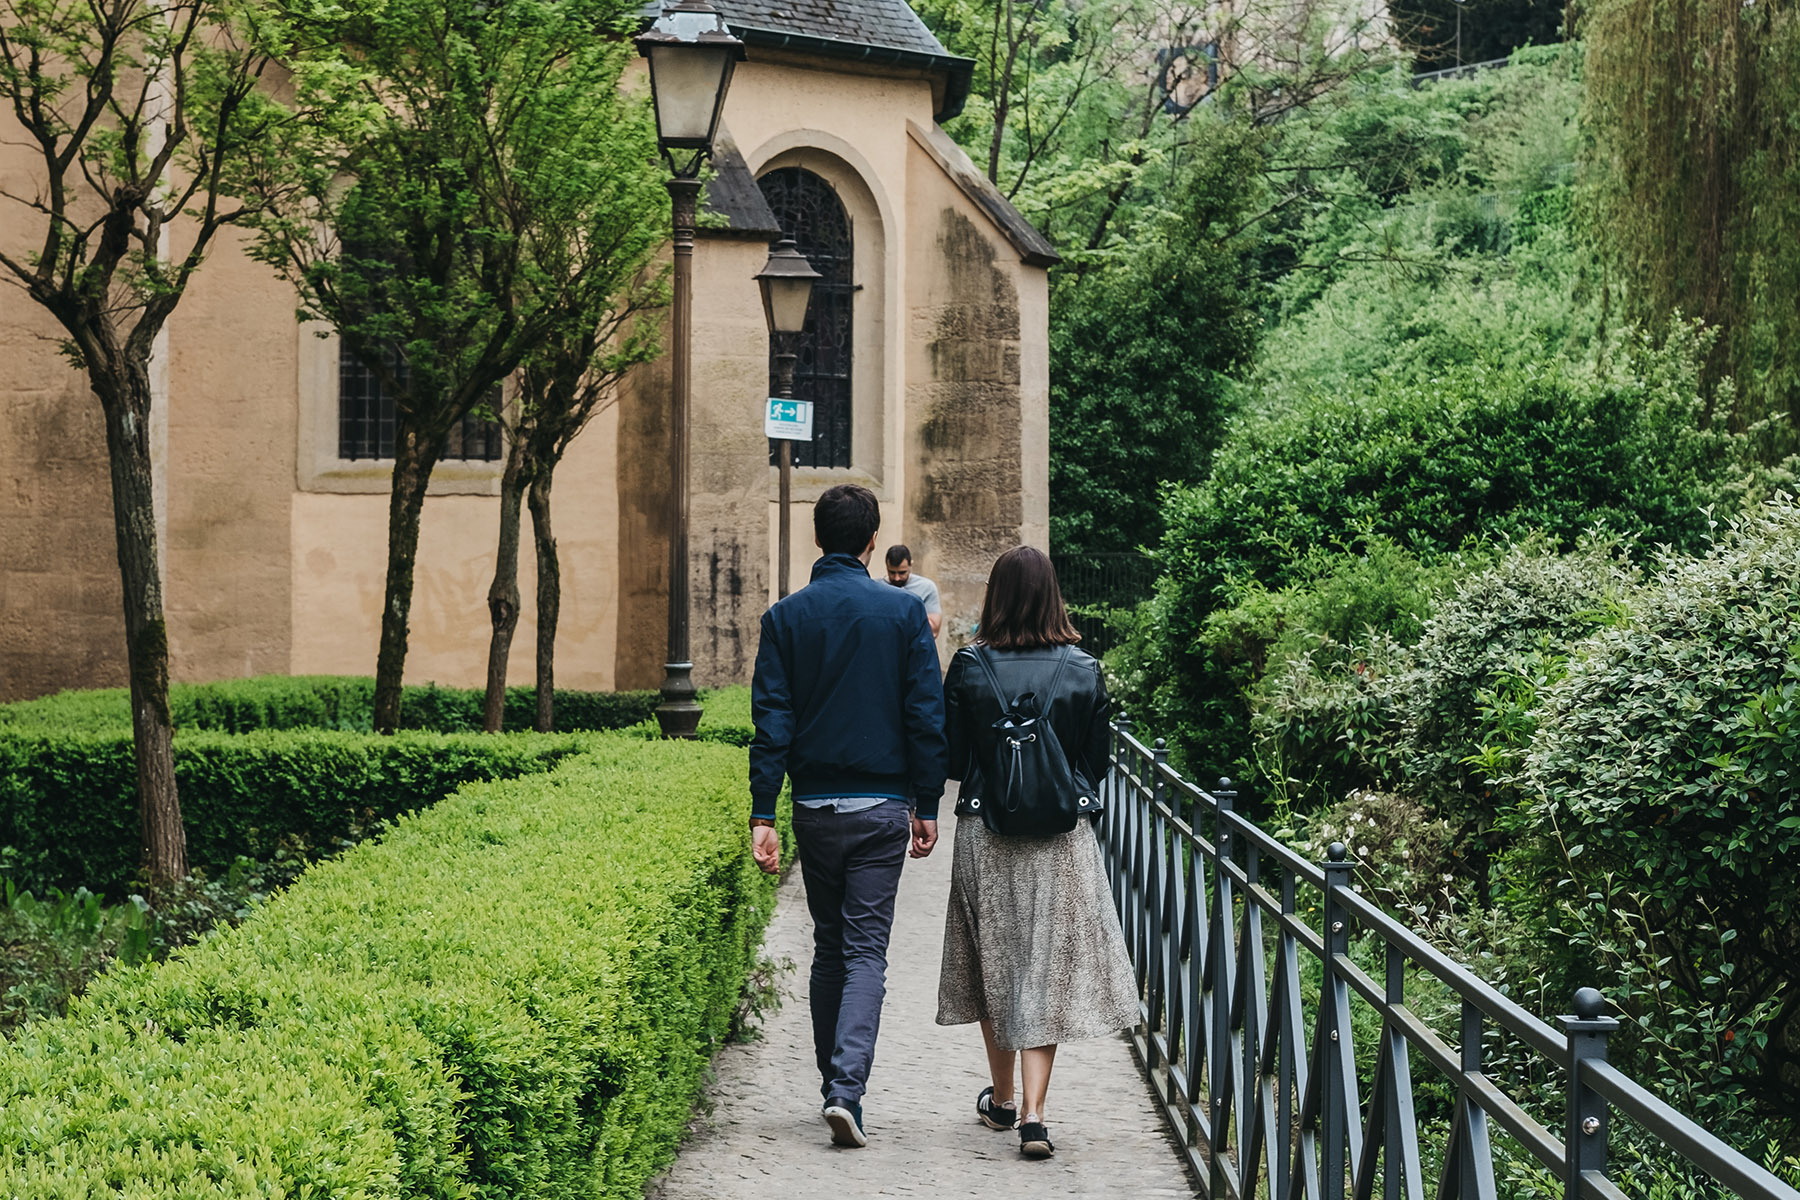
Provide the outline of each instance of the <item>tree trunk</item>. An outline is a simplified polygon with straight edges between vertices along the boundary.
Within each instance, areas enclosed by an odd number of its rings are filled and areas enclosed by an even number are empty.
[[[173,883],[187,874],[186,842],[173,767],[167,636],[158,559],[149,436],[151,393],[147,363],[126,363],[122,366],[93,366],[89,379],[101,403],[106,422],[117,551],[121,574],[141,828],[141,861],[150,884]]]
[[[499,732],[503,729],[506,682],[511,643],[517,624],[521,602],[518,581],[521,516],[524,489],[521,472],[525,440],[516,436],[510,442],[500,488],[500,516],[495,575],[488,594],[488,604],[492,625],[484,709],[484,731]]]
[[[550,511],[554,463],[540,462],[530,485],[528,501],[532,518],[537,568],[536,603],[537,614],[536,645],[536,729],[542,733],[554,730],[554,645],[560,605],[560,570]]]
[[[402,418],[395,439],[396,458],[390,495],[388,534],[388,560],[376,677],[373,726],[378,733],[393,733],[399,726],[403,676],[422,507],[431,473],[442,446],[442,436],[419,431]]]

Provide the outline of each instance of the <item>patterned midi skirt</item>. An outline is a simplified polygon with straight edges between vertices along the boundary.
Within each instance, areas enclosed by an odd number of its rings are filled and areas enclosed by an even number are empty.
[[[977,816],[957,819],[936,1021],[942,1026],[991,1019],[997,1043],[1004,1049],[1022,1049],[1092,1038],[1137,1024],[1138,992],[1093,829],[1085,819],[1068,833],[1045,838],[1005,837],[991,833]]]

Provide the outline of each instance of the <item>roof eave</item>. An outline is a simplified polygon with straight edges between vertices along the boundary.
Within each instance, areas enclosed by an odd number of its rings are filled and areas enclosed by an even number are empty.
[[[935,105],[934,120],[941,123],[962,113],[972,85],[973,60],[946,54],[942,55],[739,24],[728,20],[728,26],[747,46],[784,50],[796,53],[876,65],[912,68],[942,75],[945,80],[944,97]]]

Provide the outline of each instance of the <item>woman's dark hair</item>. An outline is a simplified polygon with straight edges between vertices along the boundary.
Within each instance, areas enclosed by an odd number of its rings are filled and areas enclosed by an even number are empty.
[[[1080,636],[1069,619],[1052,564],[1045,553],[1024,545],[1001,554],[991,570],[980,619],[979,641],[997,650],[1028,649],[1079,642]]]
[[[833,486],[824,492],[815,503],[813,514],[816,539],[823,552],[860,556],[868,547],[880,524],[879,502],[869,489],[853,484]]]

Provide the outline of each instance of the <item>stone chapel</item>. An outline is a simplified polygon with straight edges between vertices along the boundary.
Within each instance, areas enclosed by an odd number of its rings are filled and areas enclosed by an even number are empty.
[[[810,500],[839,481],[868,485],[883,503],[878,547],[903,541],[943,593],[945,659],[973,630],[991,560],[1013,544],[1048,544],[1047,275],[1056,254],[940,129],[968,95],[971,63],[949,56],[903,0],[715,0],[747,54],[732,80],[694,258],[692,472],[689,573],[694,680],[703,687],[749,680],[761,613],[775,597],[776,468],[761,419],[770,381],[770,346],[755,278],[774,238],[790,235],[821,276],[800,350],[796,394],[815,403],[814,441],[795,446],[792,578],[802,586],[813,558]],[[262,674],[373,674],[383,582],[392,415],[369,376],[322,330],[297,323],[293,291],[227,240],[197,275],[156,352],[158,528],[174,677],[190,681]],[[104,438],[87,382],[58,356],[54,323],[17,290],[0,289],[0,700],[125,682],[125,658]],[[557,473],[556,526],[564,573],[557,664],[559,686],[594,690],[656,688],[663,676],[669,525],[667,360],[641,367],[573,445]],[[423,518],[407,680],[476,687],[484,679],[502,450],[494,428],[469,421],[437,468]],[[510,664],[515,683],[532,679],[530,545],[520,561],[524,608]],[[0,142],[0,186],[28,184],[31,163],[20,148]]]

